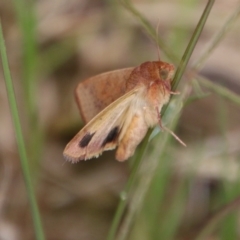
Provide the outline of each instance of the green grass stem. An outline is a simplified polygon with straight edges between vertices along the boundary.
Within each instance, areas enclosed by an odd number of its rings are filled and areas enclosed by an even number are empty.
[[[216,84],[205,78],[201,76],[198,76],[197,78],[199,81],[200,85],[204,86],[205,87],[210,90],[211,90],[219,95],[224,98],[238,105],[240,105],[240,96],[232,91],[223,86]]]
[[[177,70],[174,77],[172,84],[172,87],[173,91],[176,89],[179,82],[186,68],[190,58],[196,45],[201,33],[203,29],[210,12],[214,3],[214,0],[209,0],[198,23],[187,47],[187,48],[184,53]]]
[[[120,194],[120,201],[115,214],[111,227],[108,234],[107,240],[110,240],[115,239],[115,236],[124,212],[126,208],[128,202],[129,194],[130,191],[136,178],[141,162],[143,156],[146,149],[148,143],[147,139],[149,138],[150,134],[150,132],[149,131],[146,137],[138,151],[136,156],[134,159],[134,163],[132,169],[131,174],[126,185],[124,189]]]
[[[233,26],[240,14],[240,3],[238,6],[221,28],[216,34],[207,48],[203,53],[198,59],[194,65],[193,63],[193,68],[197,71],[201,70],[202,67],[204,63],[210,55],[216,48],[225,36]]]
[[[26,1],[12,0],[16,11],[17,21],[19,25],[20,30],[21,34],[22,54],[21,75],[22,85],[24,93],[24,102],[26,107],[24,109],[24,116],[26,116],[26,120],[28,127],[26,137],[29,147],[27,150],[28,155],[32,160],[30,165],[31,171],[33,177],[37,176],[36,172],[38,171],[39,162],[41,158],[42,153],[43,137],[43,131],[39,125],[39,120],[36,94],[37,90],[37,80],[39,60],[38,58],[37,33],[37,23],[35,8],[36,7],[34,1]]]
[[[14,89],[8,64],[6,49],[3,36],[1,22],[0,24],[0,47],[2,63],[5,80],[6,87],[8,98],[14,126],[16,137],[17,144],[20,157],[21,165],[28,196],[32,214],[34,225],[36,237],[37,240],[43,240],[45,239],[39,212],[35,195],[30,173],[25,145],[22,132],[16,101],[14,91]]]
[[[198,230],[199,234],[193,239],[198,240],[202,240],[207,239],[207,238],[214,229],[218,223],[224,219],[229,213],[235,211],[239,208],[240,202],[240,197],[238,196],[237,198],[225,205],[220,209],[218,210],[206,219],[205,219],[201,229],[199,232]]]
[[[137,20],[141,23],[143,27],[151,38],[156,42],[161,49],[162,49],[166,56],[174,62],[178,62],[178,58],[176,56],[171,50],[164,42],[163,40],[159,38],[156,34],[156,29],[154,29],[148,20],[142,16],[142,14],[135,9],[130,1],[131,0],[123,0],[121,1],[124,7],[134,16],[135,16]]]
[[[123,197],[121,198],[115,215],[108,235],[107,240],[111,240],[115,239],[116,233],[126,207],[128,198],[129,192],[135,180],[136,174],[141,162],[143,154],[147,145],[148,139],[149,138],[145,138],[144,146],[142,146],[138,156],[137,157],[133,167],[133,171],[130,176],[129,180],[122,195]],[[184,54],[174,78],[174,87],[176,87],[181,78],[196,44],[199,37],[201,33],[206,21],[215,0],[209,0],[196,28]],[[124,1],[125,6],[136,16],[140,19],[144,26],[151,36],[155,39],[156,37],[155,30],[154,33],[149,29],[152,29],[151,24],[149,27],[147,22],[133,7],[129,1]]]

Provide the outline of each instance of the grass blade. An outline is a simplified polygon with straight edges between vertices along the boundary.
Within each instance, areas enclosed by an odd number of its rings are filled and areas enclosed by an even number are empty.
[[[197,79],[198,79],[200,84],[208,89],[209,89],[216,93],[222,97],[238,105],[240,105],[240,96],[232,91],[223,86],[219,85],[221,84],[216,84],[203,77],[198,76]]]
[[[196,44],[204,26],[214,2],[214,0],[209,0],[196,28],[181,61],[174,78],[174,83],[173,89],[175,89],[181,78],[186,68],[188,62]],[[119,224],[124,212],[127,202],[127,198],[130,190],[134,182],[136,175],[136,173],[139,168],[141,162],[142,156],[141,154],[143,153],[147,145],[147,143],[149,135],[145,139],[143,148],[142,146],[141,148],[141,152],[138,156],[134,164],[133,168],[134,170],[130,176],[129,180],[124,191],[124,198],[121,198],[120,202],[117,209],[114,219],[109,232],[107,240],[111,240],[115,239],[116,234]],[[130,3],[129,1],[124,1],[125,4],[131,12],[139,18],[145,25],[144,25],[146,29],[151,29],[151,27],[148,28],[148,23],[133,7]],[[150,35],[156,37],[155,32],[154,30],[154,34],[149,30]]]
[[[111,240],[115,239],[116,232],[126,207],[129,193],[131,189],[136,178],[137,173],[140,166],[141,161],[147,145],[148,143],[147,139],[149,138],[150,134],[150,132],[149,131],[140,149],[137,153],[131,173],[131,174],[127,183],[124,189],[120,195],[120,201],[115,214],[110,230],[108,234],[107,240]]]
[[[202,67],[204,63],[208,57],[218,45],[223,38],[228,32],[236,21],[240,14],[240,3],[239,5],[235,10],[233,13],[226,22],[221,28],[219,32],[217,33],[216,34],[214,38],[211,42],[208,47],[198,59],[194,65],[193,64],[195,70],[199,71]]]
[[[129,0],[122,0],[122,3],[125,8],[130,12],[139,20],[143,27],[147,32],[150,37],[156,42],[163,51],[167,57],[173,61],[173,62],[177,62],[178,60],[178,59],[175,55],[168,47],[164,42],[164,41],[159,38],[156,34],[156,31],[152,26],[149,21],[140,14],[133,6]]]
[[[196,45],[201,33],[203,29],[210,12],[214,3],[214,0],[209,0],[202,15],[189,43],[181,60],[177,70],[174,77],[172,84],[172,87],[173,91],[176,89],[179,82],[185,70],[193,51]]]
[[[1,56],[4,74],[7,93],[11,111],[14,126],[15,130],[17,144],[20,157],[22,170],[29,200],[36,234],[36,239],[40,240],[44,240],[44,235],[40,218],[40,216],[35,196],[34,191],[33,185],[31,179],[30,173],[24,141],[18,112],[13,86],[10,73],[4,40],[1,23],[0,24],[0,46]]]
[[[24,93],[24,101],[26,108],[24,113],[26,116],[26,120],[28,124],[28,134],[26,138],[29,146],[28,151],[28,155],[32,160],[30,165],[31,169],[32,176],[38,176],[35,174],[38,170],[38,164],[40,160],[42,153],[43,137],[43,131],[44,130],[40,129],[37,103],[36,95],[37,85],[38,61],[37,32],[37,22],[35,10],[36,8],[34,1],[30,1],[30,2],[14,0],[13,2],[16,12],[16,14],[21,34],[22,46],[22,62],[21,66],[22,72],[21,80]]]

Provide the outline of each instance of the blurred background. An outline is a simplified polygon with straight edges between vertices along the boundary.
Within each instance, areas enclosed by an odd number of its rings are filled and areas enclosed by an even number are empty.
[[[134,163],[133,158],[123,164],[114,160],[114,151],[106,152],[99,158],[74,164],[65,161],[62,155],[63,150],[68,141],[78,132],[83,125],[73,94],[77,84],[88,77],[107,71],[139,65],[143,62],[158,60],[157,44],[149,35],[138,19],[118,1],[80,0],[58,0],[16,1],[0,0],[0,14],[11,73],[13,80],[30,167],[46,239],[57,240],[73,239],[98,240],[106,239],[120,198],[120,194],[128,180]],[[135,182],[131,190],[127,207],[118,230],[118,239],[239,239],[239,207],[240,113],[239,109],[240,99],[240,64],[240,18],[235,21],[224,38],[220,38],[215,50],[208,54],[199,74],[205,79],[193,78],[190,73],[181,80],[180,88],[181,96],[174,97],[163,123],[171,129],[172,114],[178,114],[174,121],[177,135],[188,145],[185,149],[167,133],[160,133],[149,144]],[[19,159],[1,66],[0,84],[0,240],[35,239],[33,223]],[[155,1],[133,0],[133,7],[155,28],[159,23],[159,37],[165,44],[167,49],[160,49],[162,60],[172,62],[163,52],[170,50],[180,60],[207,2],[183,0]],[[239,0],[217,0],[214,5],[206,25],[191,59],[189,67],[195,63],[211,43],[217,32],[225,30],[224,25],[239,7]]]

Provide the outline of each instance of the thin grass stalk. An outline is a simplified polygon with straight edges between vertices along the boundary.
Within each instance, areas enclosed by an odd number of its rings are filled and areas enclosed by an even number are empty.
[[[160,228],[162,228],[160,230],[156,227],[157,221],[155,221],[155,234],[154,239],[158,239],[167,240],[176,239],[178,238],[174,238],[181,223],[180,222],[184,213],[186,200],[186,191],[184,191],[185,185],[185,179],[181,179],[179,183],[178,182],[178,187],[170,205],[163,223],[162,224]]]
[[[175,89],[181,78],[196,44],[199,37],[206,22],[208,16],[213,5],[214,1],[215,0],[209,0],[203,13],[200,19],[196,29],[189,43],[181,61],[181,63],[176,73],[174,77],[174,83]],[[133,169],[135,169],[135,171],[130,175],[130,179],[127,184],[126,189],[126,191],[124,191],[124,204],[122,199],[120,202],[115,215],[108,235],[107,240],[111,240],[115,239],[116,233],[127,203],[127,198],[129,191],[131,188],[133,184],[135,179],[136,173],[139,168],[140,162],[141,164],[142,155],[139,155],[139,157],[134,163]],[[148,138],[145,138],[144,145],[141,149],[141,153],[142,151],[144,152],[145,149],[147,145]],[[135,13],[134,9],[131,4],[131,12]],[[146,22],[142,16],[140,15],[143,22]],[[125,1],[125,3],[129,5],[129,1]],[[154,31],[154,35],[155,37],[155,33]],[[144,150],[142,150],[143,147],[144,149]]]
[[[134,192],[128,195],[131,195],[131,201],[129,205],[128,212],[123,222],[117,238],[117,240],[122,240],[127,239],[128,235],[129,235],[130,229],[133,225],[133,220],[136,215],[137,211],[138,211],[140,206],[142,206],[143,200],[144,197],[147,191],[150,184],[151,179],[150,175],[153,170],[153,167],[148,164],[148,168],[141,167],[141,169],[144,168],[144,172],[145,172],[149,173],[145,175],[144,174],[145,178],[140,178],[137,187],[135,187]],[[163,146],[167,144],[169,137],[166,133],[162,140],[162,144],[157,148],[163,149]],[[161,157],[163,153],[164,152],[159,156]],[[136,180],[135,183],[136,185]]]
[[[199,58],[193,65],[193,71],[195,72],[199,72],[203,66],[205,62],[210,55],[215,49],[223,39],[233,26],[240,14],[240,4],[239,4],[231,15],[221,28],[216,34],[215,36],[207,48]],[[240,96],[227,88],[218,84],[212,82],[208,80],[208,79],[198,75],[196,78],[202,86],[204,86],[218,94],[226,99],[227,99],[238,105],[240,104]]]
[[[202,240],[207,239],[207,238],[214,229],[219,222],[230,213],[230,212],[235,211],[239,208],[240,204],[240,196],[235,199],[222,207],[222,208],[218,210],[202,222],[204,223],[202,226],[201,230],[199,230],[197,236],[193,238],[196,240]]]
[[[36,239],[39,240],[43,240],[45,239],[41,221],[39,212],[35,195],[30,173],[27,156],[26,149],[23,136],[17,107],[14,91],[14,89],[8,64],[6,49],[4,42],[4,38],[3,36],[1,22],[0,25],[0,47],[2,63],[5,80],[6,87],[8,98],[9,103],[13,121],[18,149],[24,179],[31,210],[31,212],[34,224]]]
[[[28,2],[26,1],[22,1],[14,0],[13,3],[14,3],[17,15],[17,19],[22,33],[22,42],[23,62],[22,67],[23,69],[22,76],[24,91],[25,103],[30,116],[34,116],[36,109],[35,96],[34,98],[35,92],[35,84],[36,70],[37,62],[36,55],[37,57],[36,34],[36,21],[34,12],[33,8],[34,8],[33,1]]]
[[[238,5],[236,9],[223,26],[218,33],[217,33],[209,46],[203,53],[197,61],[193,66],[193,71],[198,72],[208,57],[214,50],[229,31],[239,16],[240,10],[240,5]],[[168,48],[160,38],[156,36],[155,30],[148,21],[144,18],[142,16],[132,5],[129,0],[122,0],[123,5],[125,6],[127,10],[131,12],[140,22],[152,39],[157,42],[159,46],[172,62],[177,63],[179,61],[177,57],[172,51],[170,48]],[[229,100],[239,104],[239,96],[226,88],[222,86],[214,84],[205,78],[198,76],[196,78],[201,80],[202,85],[206,86],[207,87],[209,86],[212,90],[224,97],[229,99]],[[216,86],[216,89],[214,89],[214,85]]]
[[[158,157],[153,158],[153,157],[149,158],[148,161],[143,163],[141,169],[142,169],[142,173],[137,175],[139,176],[140,174],[140,178],[138,184],[137,182],[137,187],[135,187],[134,192],[131,193],[131,203],[130,201],[128,212],[125,218],[120,231],[119,233],[118,240],[122,240],[127,239],[127,237],[133,224],[133,221],[136,216],[137,213],[141,208],[145,199],[146,194],[149,189],[152,179],[156,172],[156,170],[159,164],[160,164],[159,159],[162,159],[165,153],[166,146],[168,146],[170,142],[171,136],[168,134],[164,134],[161,138],[161,144],[157,147],[156,151],[159,152]],[[175,125],[178,120],[179,114],[174,115],[176,116],[172,116],[174,122],[171,126],[171,129]],[[178,113],[177,109],[175,112]],[[134,183],[136,184],[136,180]],[[162,184],[164,184],[165,185],[163,181]]]
[[[35,1],[25,1],[13,0],[14,6],[16,10],[17,16],[17,21],[19,25],[21,31],[22,41],[22,53],[23,53],[21,70],[22,68],[22,74],[21,79],[24,92],[24,100],[26,108],[24,109],[28,124],[28,135],[27,137],[29,146],[28,153],[32,160],[31,163],[31,170],[33,176],[38,176],[35,174],[41,157],[42,152],[43,136],[43,132],[39,125],[37,102],[36,96],[37,84],[38,57],[37,42],[36,20],[35,5]]]
[[[201,33],[203,29],[210,12],[214,3],[214,0],[209,0],[206,6],[194,32],[185,52],[179,64],[178,68],[176,72],[172,83],[172,87],[173,91],[177,88],[179,81],[181,78],[186,68],[193,51],[196,45]]]
[[[223,152],[220,158],[220,162],[223,167],[222,172],[224,174],[229,164],[229,162],[225,160],[228,159],[228,155],[229,143],[226,134],[227,123],[229,119],[228,120],[229,117],[227,113],[227,108],[226,101],[218,95],[219,100],[218,103],[218,121],[217,121],[222,137],[222,142],[220,146]],[[237,213],[231,212],[233,213],[228,214],[223,220],[220,225],[220,230],[221,228],[219,235],[220,235],[222,239],[234,240],[237,239],[237,228],[238,224],[237,217]],[[227,178],[223,178],[222,184],[223,188],[222,189],[224,190],[219,192],[219,196],[221,200],[221,205],[231,201],[238,195],[239,195],[239,181],[235,182],[235,180],[233,183],[229,184],[229,180]],[[236,192],[237,189],[237,194]]]
[[[227,98],[232,101],[239,104],[239,100],[240,100],[239,96],[237,94],[233,93],[224,87],[217,85],[217,89],[216,87],[215,89],[216,84],[214,84],[210,82],[203,78],[200,79],[203,81],[204,81],[204,85],[211,88],[213,90],[226,98]],[[214,44],[216,46],[220,41],[226,33],[230,28],[229,24],[231,26],[238,15],[239,11],[239,8],[237,8],[230,18],[226,23],[224,26],[224,30],[220,30],[220,31],[216,36],[211,48],[208,48],[212,50],[208,50],[209,54],[214,48]],[[206,60],[206,56],[205,54],[205,58]]]
[[[128,234],[131,227],[133,223],[134,217],[136,217],[137,212],[141,209],[147,192],[149,190],[153,177],[154,177],[159,166],[163,167],[164,163],[160,163],[159,159],[162,159],[166,152],[165,151],[170,142],[171,138],[170,134],[165,133],[161,138],[161,143],[155,151],[159,152],[158,157],[153,158],[153,157],[149,158],[148,161],[143,162],[141,166],[141,173],[138,173],[138,175],[143,177],[139,177],[137,186],[131,194],[131,200],[128,212],[122,225],[122,228],[119,234],[118,240],[122,240],[127,239]],[[174,129],[178,121],[180,114],[179,108],[182,108],[182,104],[174,104],[175,108],[171,109],[172,114],[171,115],[171,120],[172,124],[170,126],[171,129]],[[189,92],[189,87],[190,86],[186,85],[181,94],[180,99],[178,99],[178,103],[182,102],[186,100]],[[160,182],[165,186],[166,182]],[[162,198],[163,194],[165,188],[162,191]],[[165,115],[169,115],[166,111]],[[136,179],[135,182],[136,185]]]
[[[117,208],[112,224],[107,237],[107,240],[110,240],[115,239],[115,236],[124,212],[128,203],[129,193],[132,187],[139,169],[141,161],[147,146],[148,142],[147,140],[144,140],[140,147],[135,159],[134,158],[134,163],[132,169],[131,174],[126,185],[124,189],[120,194],[120,201]],[[149,138],[150,134],[150,132],[148,132],[146,138],[147,139]]]
[[[216,48],[226,35],[233,26],[240,14],[240,3],[235,10],[224,24],[221,28],[216,34],[209,45],[202,54],[193,65],[193,69],[196,71],[200,71],[204,64],[204,63],[210,55]]]
[[[232,102],[238,105],[240,105],[240,96],[232,91],[223,86],[216,84],[201,76],[196,77],[198,78],[200,84],[210,90],[211,90],[219,95],[224,98],[231,101]]]
[[[204,52],[201,57],[197,60],[193,67],[195,71],[199,71],[208,57],[218,45],[220,42],[231,28],[236,21],[239,16],[240,12],[240,3],[235,10],[231,15],[223,26],[215,36],[208,47]],[[209,235],[224,216],[238,206],[239,206],[239,197],[237,199],[230,203],[225,207],[221,210],[214,214],[206,221],[204,221],[204,224],[198,234],[197,238],[195,239],[200,240],[204,239]],[[225,87],[218,84],[213,83],[207,79],[203,77],[197,76],[197,78],[202,86],[204,86],[210,89],[226,99],[231,101],[236,104],[240,105],[240,96],[235,93],[231,91]]]
[[[155,30],[147,19],[143,17],[141,13],[136,10],[136,7],[135,9],[130,1],[131,0],[121,0],[121,2],[126,9],[134,16],[135,16],[137,20],[141,23],[143,27],[151,38],[154,40],[163,51],[167,57],[173,61],[175,63],[179,62],[178,61],[178,59],[176,56],[171,50],[164,42],[163,40],[159,38],[156,34],[156,30]]]
[[[240,12],[240,5],[238,5],[236,9],[223,26],[218,33],[217,33],[209,46],[203,53],[197,61],[193,66],[194,71],[197,72],[202,68],[202,66],[207,59],[208,57],[214,50],[229,31],[239,16]],[[156,35],[155,30],[147,20],[133,7],[129,0],[123,0],[121,1],[128,11],[130,11],[140,22],[152,39],[157,42],[159,46],[172,62],[177,63],[178,63],[178,59],[176,55],[173,53],[171,49],[167,47],[163,41],[158,37]],[[238,104],[239,98],[237,95],[230,91],[226,88],[215,84],[215,85],[217,89],[214,89],[214,84],[208,81],[210,83],[207,83],[207,79],[205,79],[203,85],[208,86],[214,91],[221,95]],[[229,95],[233,94],[233,96],[232,97]],[[202,76],[200,80],[203,80]],[[197,75],[197,79],[199,78]]]
[[[206,49],[193,66],[193,71],[198,72],[203,67],[204,63],[210,55],[215,49],[223,39],[229,31],[231,29],[238,18],[240,14],[240,4],[239,4],[231,15],[221,28],[216,34],[214,38],[211,42],[207,49]],[[227,88],[218,84],[214,83],[210,81],[206,78],[198,75],[196,78],[202,86],[206,87],[221,96],[238,105],[240,104],[240,96]]]

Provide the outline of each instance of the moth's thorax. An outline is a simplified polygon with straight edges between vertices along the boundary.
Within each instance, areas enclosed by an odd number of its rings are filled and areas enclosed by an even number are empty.
[[[138,87],[142,87],[143,91],[143,98],[151,105],[155,108],[156,107],[161,108],[164,104],[168,102],[170,96],[171,86],[171,82],[174,72],[174,65],[160,61],[155,61],[153,62],[146,62],[135,68],[132,72],[126,84],[126,91],[129,91],[134,88]]]

